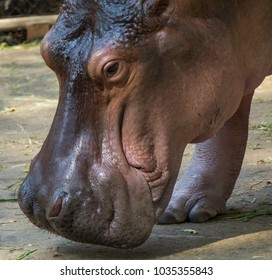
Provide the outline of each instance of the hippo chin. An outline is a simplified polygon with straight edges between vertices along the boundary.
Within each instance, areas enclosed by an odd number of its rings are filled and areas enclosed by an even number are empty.
[[[35,225],[75,241],[125,248],[135,247],[143,243],[149,236],[155,223],[177,223],[189,220],[193,222],[203,222],[224,212],[242,164],[247,140],[250,104],[255,89],[267,75],[272,74],[272,1],[176,0],[67,0],[63,5],[56,24],[45,37],[41,45],[41,53],[46,63],[57,75],[60,87],[59,102],[52,126],[40,152],[32,162],[29,174],[20,188],[18,196],[21,209]],[[183,178],[176,181],[184,149],[188,143],[197,143],[191,163]]]

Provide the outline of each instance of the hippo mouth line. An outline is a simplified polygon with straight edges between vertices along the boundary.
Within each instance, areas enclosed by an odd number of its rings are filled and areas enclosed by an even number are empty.
[[[141,176],[146,183],[150,190],[150,195],[154,210],[155,215],[158,202],[163,196],[165,191],[166,191],[170,181],[170,175],[168,171],[161,168],[155,159],[152,163],[149,163],[150,167],[144,166],[145,164],[139,160],[137,160],[136,156],[128,154],[129,147],[124,145],[123,136],[123,128],[125,120],[126,105],[124,104],[121,108],[119,116],[117,123],[118,123],[118,131],[119,139],[117,140],[117,144],[120,149],[120,154],[122,154],[125,162],[128,167],[133,169],[137,171],[137,176]],[[148,158],[154,159],[156,158],[153,150],[147,149],[146,154],[148,154]]]

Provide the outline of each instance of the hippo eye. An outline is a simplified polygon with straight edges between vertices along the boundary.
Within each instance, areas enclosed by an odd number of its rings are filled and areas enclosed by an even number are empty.
[[[105,66],[104,71],[105,75],[107,78],[111,78],[118,74],[120,65],[119,64],[118,62],[112,62],[110,63],[109,63]]]
[[[119,60],[113,60],[115,61],[111,61],[105,64],[104,69],[103,67],[104,77],[105,77],[107,82],[113,83],[116,84],[122,82],[126,82],[128,77],[129,72],[129,68],[127,63],[125,61]]]

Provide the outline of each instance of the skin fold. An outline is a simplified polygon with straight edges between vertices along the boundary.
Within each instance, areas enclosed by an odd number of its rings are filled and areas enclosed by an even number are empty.
[[[272,2],[268,1],[183,0],[179,1],[157,0],[123,0],[119,1],[101,0],[67,0],[63,5],[58,20],[41,44],[41,53],[47,65],[56,73],[59,83],[59,104],[49,133],[40,152],[32,161],[29,174],[20,188],[18,196],[20,207],[30,220],[37,226],[76,241],[123,248],[131,248],[142,244],[149,236],[155,223],[174,223],[186,221],[203,222],[224,212],[242,164],[247,140],[250,105],[254,91],[268,74],[272,74]],[[191,163],[183,178],[176,182],[184,150],[188,143],[197,143]]]

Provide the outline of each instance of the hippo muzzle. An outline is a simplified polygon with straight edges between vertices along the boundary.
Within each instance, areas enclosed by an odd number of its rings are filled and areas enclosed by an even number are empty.
[[[54,179],[55,183],[48,179],[48,185],[43,184],[41,178],[43,175],[36,176],[36,174],[41,174],[40,167],[36,160],[33,164],[33,171],[35,175],[30,174],[21,187],[19,193],[19,203],[21,208],[33,224],[39,227],[60,235],[69,239],[85,243],[91,243],[123,248],[129,248],[137,246],[143,243],[149,237],[154,221],[154,216],[148,186],[141,177],[132,170],[128,171],[125,178],[119,172],[109,171],[105,168],[98,168],[95,174],[90,175],[90,178],[83,179],[76,176],[69,182],[58,178]],[[55,192],[51,190],[56,186]]]

